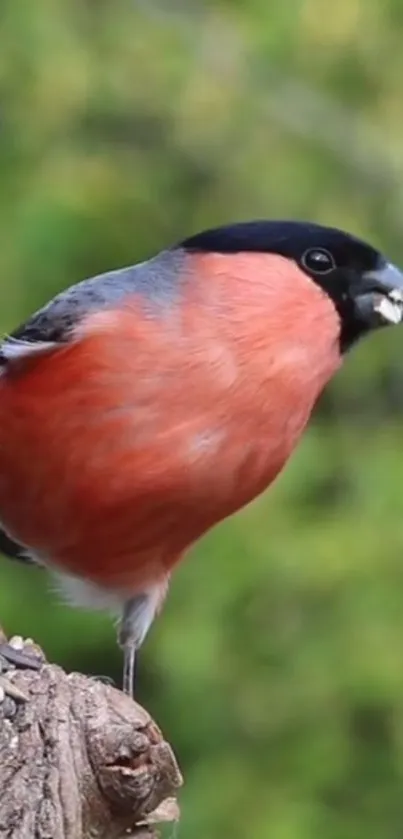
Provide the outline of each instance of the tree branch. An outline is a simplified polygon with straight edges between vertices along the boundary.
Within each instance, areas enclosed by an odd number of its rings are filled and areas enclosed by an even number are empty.
[[[21,670],[13,665],[5,674],[10,690],[0,704],[0,837],[11,839],[118,839],[132,835],[139,839],[154,839],[157,822],[178,820],[179,812],[175,799],[171,797],[182,784],[182,778],[172,750],[147,712],[116,689],[76,673],[68,675],[59,667],[47,664],[42,656],[41,668]],[[22,653],[42,655],[40,650],[27,642]]]

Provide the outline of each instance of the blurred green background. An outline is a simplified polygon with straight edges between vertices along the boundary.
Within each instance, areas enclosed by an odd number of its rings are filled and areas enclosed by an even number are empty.
[[[86,276],[142,259],[193,231],[227,221],[268,216],[306,218],[343,227],[370,239],[403,264],[402,220],[403,204],[403,3],[399,0],[283,0],[218,0],[202,3],[197,0],[2,0],[0,18],[0,328],[6,332],[59,289]],[[358,348],[322,399],[303,443],[272,491],[208,536],[175,576],[164,613],[151,632],[140,659],[139,696],[175,747],[186,778],[178,836],[193,839],[401,839],[403,824],[403,330],[383,332]],[[120,678],[121,663],[111,620],[70,609],[58,601],[40,573],[0,561],[0,619],[8,631],[35,637],[51,658],[68,668]]]

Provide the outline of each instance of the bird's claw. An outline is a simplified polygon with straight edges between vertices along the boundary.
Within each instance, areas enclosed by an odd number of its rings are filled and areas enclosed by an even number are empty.
[[[25,642],[18,636],[13,637],[8,643],[1,635],[0,646],[0,704],[9,702],[12,706],[16,703],[28,702],[28,696],[13,683],[13,674],[22,669],[40,670],[43,660],[36,650],[33,644]]]
[[[12,665],[18,669],[28,669],[39,670],[42,664],[42,660],[40,656],[36,655],[35,652],[27,651],[28,644],[24,644],[23,639],[17,636],[8,643],[6,642],[0,642],[0,663],[3,659],[8,665]]]
[[[5,678],[4,676],[0,676],[0,703],[4,701],[8,697],[17,702],[28,702],[28,696],[21,691],[18,687],[13,684],[10,678]]]
[[[94,675],[92,676],[93,680],[112,687],[116,687],[116,683],[114,679],[108,676],[98,675]]]

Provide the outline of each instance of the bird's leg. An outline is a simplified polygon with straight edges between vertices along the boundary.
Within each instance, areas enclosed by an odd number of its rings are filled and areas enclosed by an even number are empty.
[[[123,685],[122,683],[123,692],[132,698],[134,698],[134,694],[136,685],[137,663],[138,660],[137,655],[137,650],[135,645],[127,641],[123,648],[123,654],[124,658],[123,667]]]
[[[137,594],[127,600],[124,605],[118,635],[118,641],[123,650],[124,659],[123,676],[123,692],[133,699],[135,687],[138,651],[155,616],[157,610],[162,600],[167,587],[167,581],[165,580],[152,587],[147,591]]]
[[[127,600],[124,604],[118,637],[119,643],[123,650],[123,681],[122,686],[123,692],[132,698],[134,697],[137,656],[137,652],[145,634],[143,628],[149,600],[149,595],[146,593],[139,594]]]

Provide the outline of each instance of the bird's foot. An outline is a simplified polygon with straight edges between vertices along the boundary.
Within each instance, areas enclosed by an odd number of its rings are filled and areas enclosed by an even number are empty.
[[[102,684],[107,685],[111,687],[116,687],[116,683],[114,679],[112,677],[101,675],[95,675],[91,677],[96,681],[101,683]]]
[[[28,702],[28,697],[18,688],[12,683],[11,679],[0,675],[0,703],[5,702],[9,698],[17,702]]]
[[[136,647],[129,643],[124,646],[123,651],[124,663],[123,668],[122,691],[132,699],[135,698],[136,681],[138,660]]]
[[[28,697],[13,682],[13,676],[18,670],[25,669],[39,670],[43,663],[43,659],[38,653],[36,648],[30,640],[24,642],[19,636],[13,637],[8,643],[1,634],[0,645],[0,703],[10,704],[10,710],[14,703],[28,702]]]
[[[0,666],[3,664],[7,668],[40,670],[43,662],[43,657],[37,651],[37,649],[30,639],[24,640],[19,636],[15,636],[8,641],[0,640]]]

